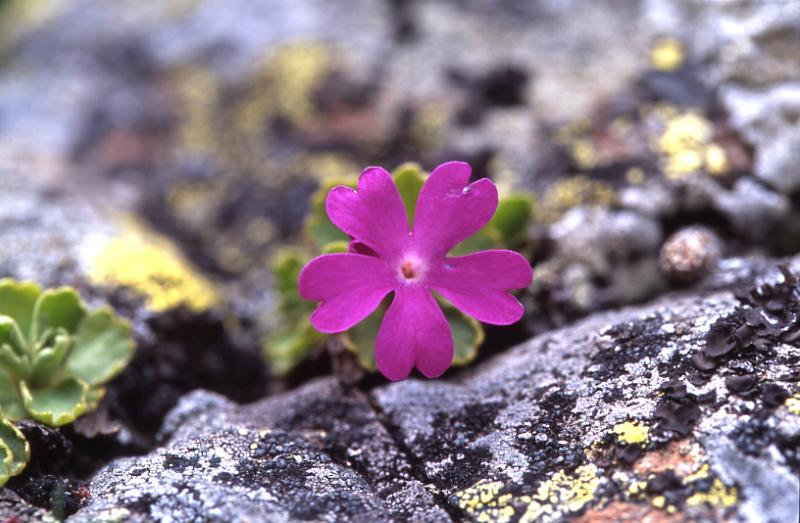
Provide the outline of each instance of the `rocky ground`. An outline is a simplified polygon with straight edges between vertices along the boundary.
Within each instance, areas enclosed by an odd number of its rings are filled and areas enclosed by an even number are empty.
[[[799,2],[545,1],[483,1],[352,1],[346,10],[318,0],[118,2],[0,1],[0,275],[77,288],[92,306],[109,303],[132,322],[139,349],[130,367],[112,383],[101,410],[58,432],[30,422],[19,425],[32,445],[32,462],[0,492],[0,520],[15,521],[501,521],[797,521],[800,504],[800,166]],[[354,173],[365,165],[419,161],[427,168],[452,157],[466,160],[502,189],[531,189],[537,198],[532,230],[534,284],[521,295],[528,314],[512,329],[489,329],[477,363],[430,382],[420,378],[389,384],[373,375],[346,385],[331,376],[327,355],[320,351],[288,378],[271,377],[259,344],[277,325],[268,266],[276,247],[298,240],[309,197],[324,177]]]

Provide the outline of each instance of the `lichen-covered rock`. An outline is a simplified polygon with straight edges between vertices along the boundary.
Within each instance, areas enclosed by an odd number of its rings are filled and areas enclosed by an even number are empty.
[[[114,510],[165,521],[210,521],[229,522],[301,520],[346,521],[450,521],[448,513],[444,511],[426,485],[417,480],[413,469],[362,393],[344,391],[330,379],[310,384],[297,391],[242,407],[207,392],[197,392],[185,397],[167,419],[161,436],[170,440],[150,456],[118,460],[100,471],[89,486],[93,498],[89,505],[69,521],[101,521]]]
[[[90,485],[91,499],[70,521],[94,521],[113,511],[155,520],[192,521],[202,517],[217,521],[271,520],[374,521],[535,521],[643,519],[718,521],[793,521],[797,519],[800,457],[800,406],[797,283],[789,269],[800,270],[800,259],[778,271],[775,261],[723,260],[702,290],[666,297],[650,305],[594,315],[572,326],[546,333],[450,380],[427,381],[412,379],[375,388],[368,396],[357,390],[344,390],[331,379],[318,380],[295,391],[240,407],[209,393],[197,392],[185,397],[162,426],[163,446],[149,455],[119,460],[98,471]]]
[[[800,440],[800,416],[789,394],[797,394],[799,347],[777,341],[763,354],[754,349],[741,349],[737,356],[711,369],[700,370],[691,359],[705,347],[709,327],[720,318],[738,313],[742,305],[729,292],[701,296],[669,297],[650,306],[594,316],[572,327],[542,335],[487,364],[457,383],[408,381],[376,390],[376,405],[385,413],[413,458],[421,462],[424,473],[466,517],[480,521],[556,521],[581,514],[612,519],[626,513],[661,512],[666,519],[672,514],[703,520],[766,521],[792,521],[798,518],[798,444]]]

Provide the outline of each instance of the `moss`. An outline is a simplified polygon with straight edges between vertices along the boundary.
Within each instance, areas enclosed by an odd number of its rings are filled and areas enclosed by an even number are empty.
[[[196,272],[173,244],[169,240],[154,233],[138,222],[132,220],[124,223],[120,234],[100,241],[92,257],[89,278],[94,284],[106,286],[125,286],[137,291],[146,298],[148,308],[160,312],[182,305],[196,311],[206,310],[219,302],[219,296],[213,284]]]

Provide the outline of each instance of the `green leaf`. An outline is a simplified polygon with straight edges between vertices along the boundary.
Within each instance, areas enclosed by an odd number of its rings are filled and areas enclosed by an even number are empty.
[[[87,408],[87,412],[90,412],[98,408],[100,402],[105,395],[106,391],[104,387],[100,386],[95,386],[90,388],[86,398]]]
[[[304,233],[312,242],[317,248],[330,243],[338,241],[349,241],[349,237],[332,223],[328,217],[325,207],[327,196],[331,189],[337,186],[344,186],[355,188],[357,184],[357,177],[346,177],[342,178],[336,177],[326,179],[312,196],[310,212],[304,225]]]
[[[22,433],[8,419],[0,418],[0,446],[5,452],[5,456],[0,474],[0,487],[9,477],[17,475],[23,471],[30,457],[30,447],[28,442]]]
[[[484,339],[484,331],[479,322],[472,318],[463,314],[454,307],[437,297],[439,303],[451,329],[454,343],[454,358],[453,365],[461,366],[469,363],[476,357],[478,350]],[[364,320],[346,332],[345,341],[346,347],[356,355],[359,363],[364,369],[374,372],[376,368],[374,356],[375,341],[380,324],[392,299],[387,297],[377,309]]]
[[[25,339],[29,341],[33,340],[31,333],[35,303],[41,292],[39,286],[31,282],[19,282],[9,279],[2,279],[0,282],[0,315],[7,316],[13,319],[16,323]]]
[[[340,253],[344,253],[348,252],[349,248],[349,242],[343,241],[336,241],[328,244],[322,247],[322,254]]]
[[[405,206],[408,218],[409,226],[413,227],[415,213],[418,196],[426,177],[419,164],[409,162],[397,167],[392,173],[393,178]]]
[[[450,251],[449,256],[460,256],[478,251],[501,248],[502,244],[502,240],[499,232],[488,225],[456,246]]]
[[[284,248],[279,251],[274,259],[272,267],[273,285],[278,301],[278,309],[284,319],[289,323],[293,323],[312,312],[317,304],[301,298],[298,291],[297,283],[300,272],[309,259],[306,255],[296,249]]]
[[[265,355],[270,365],[271,372],[276,376],[284,376],[288,374],[301,362],[309,356],[312,350],[324,342],[326,335],[318,332],[311,325],[307,315],[290,328],[280,331],[269,338],[264,346]]]
[[[17,323],[11,318],[7,316],[0,316],[0,344],[7,344],[12,351],[17,355],[21,357],[27,355],[29,345],[19,328]]]
[[[32,389],[24,382],[20,382],[20,390],[25,407],[31,417],[40,422],[50,426],[60,426],[73,421],[87,410],[87,398],[90,386],[76,378],[67,378],[57,385],[53,387],[41,389]]]
[[[66,361],[66,368],[74,375],[91,386],[97,385],[107,382],[119,373],[128,363],[133,355],[135,346],[130,333],[130,325],[125,321],[117,318],[110,309],[99,309],[87,316],[80,324],[74,339],[74,344]]]
[[[346,348],[355,354],[360,366],[365,369],[372,372],[376,372],[376,366],[374,352],[375,341],[380,324],[391,301],[392,297],[386,297],[375,311],[368,316],[361,322],[347,331],[344,339]]]
[[[499,232],[504,247],[514,249],[520,248],[527,239],[527,234],[533,215],[533,199],[530,194],[523,192],[515,192],[499,200],[497,211],[488,226]]]
[[[23,419],[27,417],[27,410],[26,410],[16,382],[4,372],[0,372],[0,409],[2,416],[10,420],[15,421]]]
[[[35,384],[45,384],[49,382],[53,374],[60,367],[72,345],[72,337],[67,334],[62,328],[55,336],[52,345],[45,347],[36,353],[34,357],[30,380]]]
[[[18,355],[9,344],[2,344],[0,347],[0,366],[2,370],[19,377],[24,378],[28,378],[30,375],[32,370],[26,357]]]
[[[77,292],[73,289],[66,287],[57,289],[47,290],[40,295],[35,304],[33,318],[32,339],[37,340],[48,329],[54,329],[62,328],[69,333],[75,333],[80,322],[86,316],[86,311]]]
[[[453,336],[454,346],[454,356],[453,365],[462,366],[471,362],[477,355],[479,349],[484,340],[484,332],[482,327],[478,321],[462,313],[451,305],[445,304],[442,309],[448,321]]]

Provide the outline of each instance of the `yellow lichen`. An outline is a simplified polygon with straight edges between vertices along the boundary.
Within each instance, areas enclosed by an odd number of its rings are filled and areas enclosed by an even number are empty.
[[[661,154],[664,172],[668,178],[678,179],[703,170],[713,175],[721,175],[727,172],[729,168],[727,156],[723,147],[711,141],[713,130],[712,123],[695,111],[675,112],[664,111],[663,107],[652,111],[663,124],[665,129],[653,145],[657,152]]]
[[[687,498],[686,502],[687,506],[697,506],[705,504],[720,508],[730,507],[736,505],[738,501],[738,493],[737,488],[733,486],[729,487],[724,484],[721,480],[717,478],[712,483],[710,489],[706,492],[698,492]]]
[[[314,112],[313,95],[323,80],[332,70],[334,63],[332,54],[326,45],[316,42],[296,42],[277,49],[258,67],[253,88],[238,107],[236,120],[241,131],[249,135],[261,132],[266,118],[271,115],[280,115],[299,125],[306,123],[312,118]]]
[[[708,478],[710,474],[710,468],[707,463],[702,465],[699,469],[685,478],[686,483],[690,483],[696,481]]]
[[[638,421],[627,421],[613,426],[612,432],[617,435],[617,442],[624,444],[638,444],[644,446],[649,442],[649,427],[646,425]]]
[[[665,507],[666,503],[666,498],[662,495],[661,495],[654,497],[652,500],[652,505],[657,508],[662,509]]]
[[[511,494],[498,495],[503,486],[503,482],[482,480],[471,487],[455,493],[460,508],[475,521],[505,523],[509,522],[514,515],[513,498]]]
[[[610,206],[617,200],[617,195],[613,187],[605,181],[593,180],[583,175],[579,175],[556,183],[547,190],[542,199],[540,216],[543,222],[550,223],[558,220],[569,208],[585,205]]]
[[[127,221],[122,226],[122,231],[119,235],[100,239],[93,247],[89,277],[92,282],[98,285],[128,287],[142,294],[146,299],[148,308],[154,311],[162,311],[181,305],[197,311],[208,309],[218,302],[218,295],[214,285],[197,273],[169,240],[151,231],[141,224],[134,221]]]
[[[638,185],[642,184],[645,180],[645,174],[644,170],[639,167],[630,167],[626,172],[626,178],[627,182],[633,185]]]
[[[566,515],[580,511],[589,503],[595,499],[595,494],[600,484],[600,478],[597,473],[598,469],[594,464],[578,467],[573,474],[568,474],[563,470],[556,473],[540,485],[522,517],[519,523],[531,523],[535,521],[554,521],[563,519]]]
[[[180,103],[180,124],[177,132],[178,142],[181,149],[188,154],[211,154],[216,150],[218,140],[214,122],[219,93],[219,84],[217,79],[211,71],[205,69],[193,67],[187,67],[180,70],[176,73],[173,79]]]
[[[705,154],[704,163],[709,174],[716,175],[720,175],[726,173],[729,169],[729,165],[726,152],[723,147],[715,143],[711,143],[705,150]]]
[[[800,392],[791,397],[787,398],[785,405],[790,413],[797,415],[800,415]]]
[[[593,168],[597,165],[597,153],[593,144],[589,139],[580,139],[573,142],[571,148],[571,155],[576,165],[581,169],[585,170]]]
[[[630,496],[642,497],[646,491],[647,483],[644,481],[633,481],[629,486],[626,493]]]
[[[668,37],[670,38],[663,38],[657,41],[651,50],[650,57],[651,64],[654,69],[666,71],[673,71],[679,69],[683,63],[685,51],[682,43],[679,39]]]

